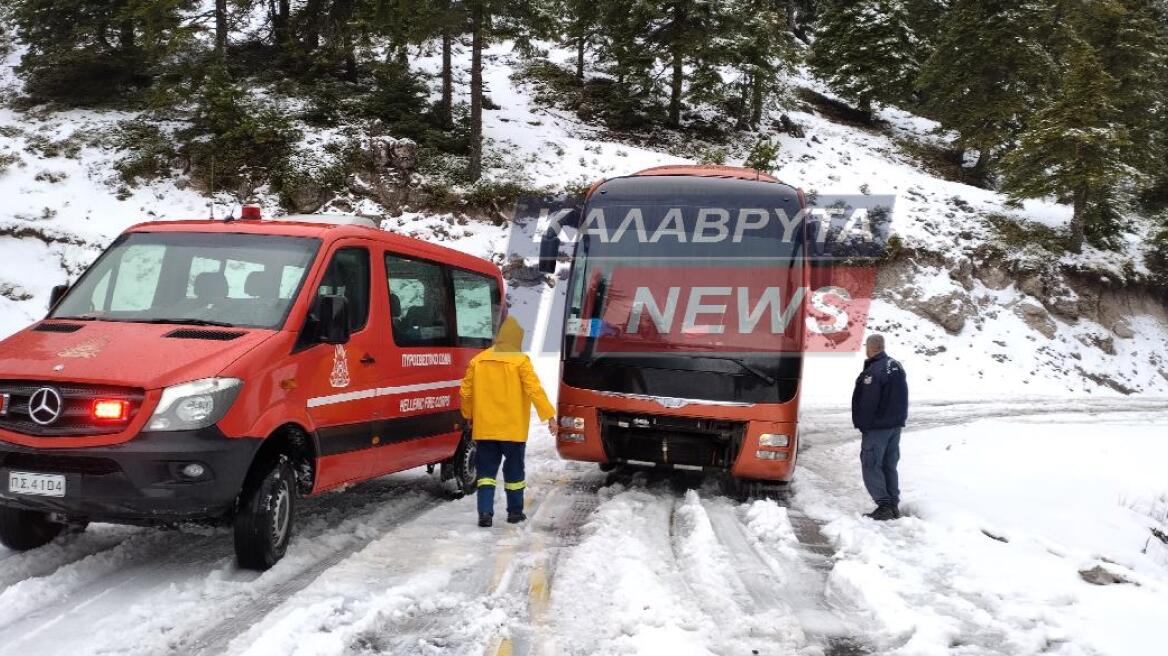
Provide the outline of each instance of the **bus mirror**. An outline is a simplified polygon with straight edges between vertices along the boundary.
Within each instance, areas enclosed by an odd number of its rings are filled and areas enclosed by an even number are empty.
[[[51,291],[48,305],[48,309],[51,310],[56,307],[56,306],[69,290],[69,285],[65,284],[54,286]]]
[[[546,274],[555,273],[557,265],[561,241],[557,230],[551,228],[543,234],[540,244],[539,263],[538,267],[540,272]]]
[[[315,310],[315,317],[318,329],[318,341],[327,344],[346,344],[350,338],[349,310],[346,297],[339,295],[326,295],[318,297]]]

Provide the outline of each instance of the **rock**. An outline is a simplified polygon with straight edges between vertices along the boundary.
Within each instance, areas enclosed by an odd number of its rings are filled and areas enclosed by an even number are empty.
[[[1011,284],[1011,280],[1009,276],[1005,271],[998,267],[992,266],[981,267],[976,270],[975,275],[987,288],[994,290],[1003,290]]]
[[[805,134],[803,127],[799,124],[792,121],[788,115],[784,113],[779,117],[779,126],[782,131],[791,136],[797,138],[803,138]]]
[[[961,285],[967,291],[971,290],[973,286],[972,280],[973,266],[972,261],[966,257],[961,257],[949,271],[950,277]]]
[[[1046,306],[1055,314],[1063,318],[1073,321],[1078,319],[1080,315],[1078,299],[1065,296],[1061,296],[1047,299]]]
[[[1105,568],[1101,564],[1086,570],[1080,570],[1079,573],[1081,578],[1088,583],[1101,586],[1117,584],[1132,583],[1131,581]]]
[[[938,324],[951,334],[958,334],[964,328],[967,318],[974,313],[972,304],[964,293],[959,291],[952,292],[916,301],[914,305],[915,311]]]
[[[1018,285],[1018,289],[1024,293],[1036,298],[1040,299],[1045,297],[1045,286],[1040,276],[1034,275],[1024,278]]]
[[[1127,319],[1120,319],[1112,324],[1111,329],[1113,334],[1122,339],[1132,339],[1136,334]]]
[[[504,278],[513,285],[528,287],[535,286],[546,282],[545,275],[535,266],[527,265],[522,257],[512,256],[510,260],[500,268]]]
[[[1116,355],[1114,340],[1111,336],[1103,335],[1096,333],[1089,333],[1087,334],[1078,336],[1078,340],[1086,346],[1097,348],[1109,355]]]
[[[371,137],[371,147],[374,164],[378,170],[393,169],[400,171],[411,171],[416,168],[418,160],[418,144],[410,139],[398,139],[386,136]]]
[[[291,209],[296,213],[309,214],[317,212],[331,197],[328,191],[317,184],[306,182],[298,185],[286,191],[287,198],[291,205]]]
[[[1054,337],[1057,331],[1057,325],[1046,310],[1040,305],[1030,302],[1023,302],[1014,307],[1014,311],[1024,322],[1027,326],[1043,335],[1049,339]]]

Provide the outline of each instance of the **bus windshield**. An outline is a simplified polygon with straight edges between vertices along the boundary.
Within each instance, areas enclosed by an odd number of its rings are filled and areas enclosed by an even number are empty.
[[[276,328],[283,324],[321,242],[311,238],[231,233],[208,233],[136,232],[120,236],[69,291],[53,311],[50,318],[69,319]]]
[[[620,355],[739,353],[754,354],[798,351],[801,331],[797,317],[802,301],[804,233],[796,218],[771,205],[721,207],[656,201],[649,203],[605,203],[601,201],[584,208],[569,289],[564,348],[565,359],[587,360]]]

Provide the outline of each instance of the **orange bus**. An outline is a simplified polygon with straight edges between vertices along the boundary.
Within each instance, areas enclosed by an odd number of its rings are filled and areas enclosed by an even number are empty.
[[[807,287],[805,201],[800,190],[754,170],[719,166],[668,166],[594,184],[574,220],[577,229],[567,289],[561,357],[558,452],[565,459],[596,462],[606,469],[620,465],[726,473],[734,491],[748,495],[780,491],[792,479],[797,455],[799,394],[803,359],[804,305]],[[544,234],[540,263],[545,272],[554,270],[561,237],[557,226]]]
[[[32,549],[52,540],[67,525],[95,521],[144,524],[202,521],[232,523],[238,563],[248,568],[267,569],[283,556],[292,533],[295,500],[412,467],[439,464],[452,493],[470,491],[474,484],[473,443],[464,434],[457,389],[467,361],[491,343],[502,312],[503,280],[494,264],[447,248],[382,231],[369,218],[309,216],[262,220],[256,207],[247,207],[239,220],[156,222],[129,227],[71,287],[56,288],[49,317],[0,342],[0,542],[12,549]]]

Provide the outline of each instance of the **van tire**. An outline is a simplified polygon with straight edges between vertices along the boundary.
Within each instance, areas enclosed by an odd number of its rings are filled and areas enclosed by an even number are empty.
[[[14,551],[24,551],[40,547],[50,542],[64,530],[66,525],[51,521],[47,513],[0,506],[0,544]]]
[[[256,463],[245,482],[234,520],[234,542],[237,561],[240,567],[260,571],[269,569],[284,556],[293,532],[296,491],[296,480],[287,457],[280,455]]]
[[[441,464],[441,473],[440,477],[447,494],[454,499],[458,499],[475,492],[477,480],[476,466],[475,462],[476,454],[476,449],[474,441],[468,431],[464,431],[454,456]]]

